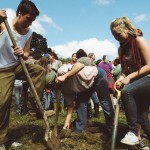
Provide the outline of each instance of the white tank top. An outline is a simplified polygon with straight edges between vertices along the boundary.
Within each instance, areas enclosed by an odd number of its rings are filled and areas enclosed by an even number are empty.
[[[12,47],[11,46],[13,45],[11,41],[7,31],[6,28],[0,33],[0,68],[5,68],[10,67],[18,63],[18,57],[14,55],[13,51],[14,51]],[[21,35],[12,30],[14,37],[18,46],[21,46],[23,49],[27,41],[30,37],[32,34],[32,30],[30,29],[26,35]]]

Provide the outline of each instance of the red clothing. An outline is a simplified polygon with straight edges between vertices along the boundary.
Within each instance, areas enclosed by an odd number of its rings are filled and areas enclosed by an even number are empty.
[[[108,88],[112,90],[113,92],[114,90],[114,84],[115,82],[113,77],[111,73],[111,71],[113,68],[111,63],[101,62],[98,64],[98,67],[101,67],[104,71],[105,69],[105,71],[107,75],[108,84]]]

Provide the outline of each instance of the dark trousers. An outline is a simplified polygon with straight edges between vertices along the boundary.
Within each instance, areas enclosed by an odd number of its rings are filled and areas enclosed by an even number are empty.
[[[87,104],[90,98],[92,93],[95,91],[97,92],[97,95],[104,113],[105,118],[108,131],[109,134],[111,134],[113,126],[114,118],[114,113],[112,103],[110,97],[109,89],[108,88],[108,84],[105,71],[103,69],[99,68],[98,69],[98,74],[93,85],[93,87],[86,91],[79,94],[78,93],[77,100],[77,115],[78,117],[76,123],[76,130],[77,132],[81,132],[86,129],[87,113]]]
[[[149,138],[150,140],[150,122],[148,118],[148,114],[150,98],[150,76],[145,76],[129,84],[123,88],[121,96],[124,107],[127,120],[127,122],[129,126],[129,130],[137,135],[138,131],[138,123],[140,123],[143,129]]]
[[[108,87],[108,83],[105,71],[102,68],[98,67],[98,74],[95,80],[93,88],[97,93],[98,98],[100,102],[100,104],[104,113],[106,124],[108,130],[108,134],[110,135],[112,134],[112,130],[114,121],[114,112],[111,99],[110,96],[109,88]]]
[[[0,69],[0,144],[1,144],[7,141],[7,132],[9,124],[10,108],[11,108],[12,96],[13,88],[15,79],[27,80],[26,79],[21,64],[18,64],[18,65],[4,69]],[[40,66],[36,64],[26,64],[26,66],[34,84],[38,94],[41,98],[45,85],[45,69]]]

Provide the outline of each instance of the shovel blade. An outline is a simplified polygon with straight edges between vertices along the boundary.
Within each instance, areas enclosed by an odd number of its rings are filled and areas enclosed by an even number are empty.
[[[61,142],[60,141],[54,133],[55,132],[50,131],[48,136],[48,140],[47,138],[46,142],[48,146],[51,150],[61,150],[62,149]]]
[[[65,138],[67,138],[71,136],[71,129],[62,129],[59,134],[60,135],[58,135],[60,139]]]

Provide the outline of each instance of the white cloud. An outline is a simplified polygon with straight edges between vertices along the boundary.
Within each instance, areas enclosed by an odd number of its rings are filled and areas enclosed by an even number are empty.
[[[16,12],[12,9],[11,8],[7,8],[6,10],[5,8],[7,15],[8,18],[7,18],[10,25],[12,18],[14,18],[16,16]]]
[[[149,16],[146,14],[141,14],[139,15],[134,18],[134,22],[139,23],[139,22],[143,22],[149,20]]]
[[[47,23],[56,29],[60,31],[62,31],[62,28],[53,21],[52,18],[51,18],[44,14],[45,15],[40,16],[38,19],[39,21]]]
[[[106,5],[110,4],[113,0],[96,0],[96,3],[99,5]]]
[[[61,57],[66,58],[71,57],[72,53],[73,53],[80,49],[81,48],[83,49],[88,53],[92,52],[95,53],[96,57],[96,59],[98,59],[102,58],[103,55],[109,55],[109,56],[111,60],[115,58],[116,56],[117,58],[117,46],[113,43],[110,41],[106,39],[103,41],[99,41],[99,40],[95,38],[91,38],[83,41],[72,41],[63,45],[59,45],[53,46],[51,47],[53,51],[54,49],[56,53]]]
[[[34,32],[35,32],[39,34],[44,35],[46,34],[46,30],[44,28],[42,24],[41,24],[36,20],[32,23],[31,28]]]
[[[49,24],[54,28],[60,31],[62,31],[62,28],[57,25],[51,18],[46,15],[41,15],[43,16],[39,16],[38,19],[35,20],[32,24],[31,29],[35,32],[42,35],[46,35],[47,32],[44,27],[42,23],[44,22]],[[11,21],[16,15],[16,11],[10,8],[7,8],[6,10],[8,18],[8,22],[11,23]]]

